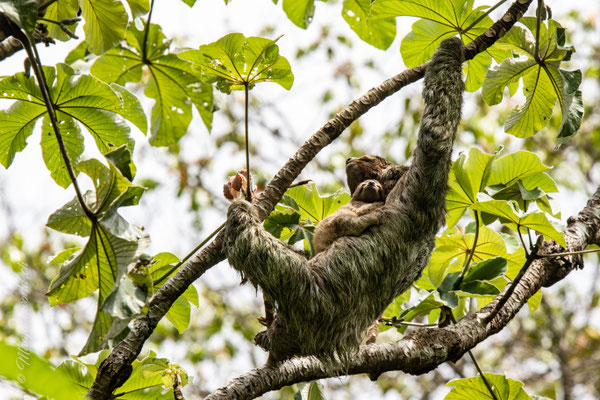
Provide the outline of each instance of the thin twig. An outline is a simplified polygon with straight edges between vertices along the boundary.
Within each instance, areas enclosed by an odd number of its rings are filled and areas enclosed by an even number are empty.
[[[475,26],[483,19],[486,17],[501,5],[507,1],[508,0],[500,0],[500,1],[490,8],[483,14],[470,24],[468,27],[461,30],[461,34],[467,32]]]
[[[210,240],[224,228],[225,222],[217,228],[212,232],[198,245],[190,252],[178,263],[166,273],[158,279],[154,281],[154,286],[160,283],[168,277],[190,258],[206,244]]]
[[[492,387],[485,376],[485,375],[473,353],[470,349],[467,352],[470,358],[478,372],[490,394],[494,400],[498,400],[494,391]],[[457,321],[451,311],[449,315],[453,325],[456,325]]]
[[[464,278],[469,270],[469,266],[473,258],[475,250],[477,246],[479,234],[479,215],[478,211],[475,211],[475,230],[476,228],[474,242],[466,258],[459,278],[453,286],[455,290],[459,288]]]

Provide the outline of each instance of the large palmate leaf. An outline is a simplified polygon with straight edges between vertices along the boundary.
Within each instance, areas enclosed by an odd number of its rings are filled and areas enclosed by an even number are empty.
[[[176,376],[183,386],[188,384],[187,372],[176,364],[169,363],[167,359],[157,358],[155,353],[151,351],[141,359],[134,360],[132,364],[132,371],[128,380],[118,389],[121,394],[118,398],[141,400],[145,399],[162,400],[168,400],[173,399],[173,378]],[[85,363],[75,356],[73,360],[64,361],[56,368],[70,378],[71,386],[80,388],[82,395],[91,387],[101,364],[110,353],[107,351],[101,351],[95,364]]]
[[[523,389],[523,383],[506,377],[506,376],[497,374],[485,373],[486,380],[490,383],[494,391],[494,398],[490,393],[483,380],[480,376],[454,380],[450,381],[446,386],[453,387],[452,391],[445,397],[445,400],[481,399],[482,400],[490,399],[505,400],[531,400],[531,398]]]
[[[152,109],[150,144],[157,146],[166,146],[176,143],[186,132],[192,118],[192,105],[196,107],[207,129],[211,128],[213,109],[213,100],[212,87],[201,80],[200,76],[192,70],[192,63],[169,53],[169,43],[158,25],[150,24],[146,45],[144,45],[144,30],[138,30],[132,23],[127,31],[125,44],[111,50],[98,59],[91,67],[91,73],[106,82],[112,82],[122,85],[128,82],[138,82],[142,79],[144,67],[148,70],[145,94],[156,101]]]
[[[445,235],[436,238],[436,247],[433,252],[430,260],[424,271],[422,276],[417,282],[417,286],[429,290],[438,288],[447,274],[460,271],[468,255],[474,244],[475,234],[460,234]],[[508,269],[507,276],[514,277],[525,262],[525,254],[522,248],[509,253],[503,238],[493,230],[485,226],[480,228],[476,248],[472,258],[472,262],[478,262],[492,258],[499,257],[507,261]]]
[[[536,37],[536,19],[529,17],[525,17],[518,21],[527,27],[516,26],[503,38],[498,42],[498,46],[520,56],[517,58],[507,58],[500,64],[489,70],[483,85],[483,95],[487,103],[491,105],[499,103],[502,99],[504,88],[509,86],[510,94],[513,95],[519,80],[523,80],[523,89],[526,100],[524,104],[515,108],[505,122],[505,131],[519,137],[528,137],[545,127],[549,120],[556,103],[560,106],[562,117],[558,136],[563,140],[573,135],[580,127],[583,116],[583,106],[579,89],[582,79],[581,71],[566,71],[559,68],[561,61],[571,53],[572,49],[564,47],[564,31],[559,24],[552,20],[540,25],[539,37]],[[536,41],[538,42],[539,54],[535,55]]]
[[[131,149],[134,143],[129,134],[130,129],[123,118],[128,119],[144,132],[146,131],[146,120],[142,109],[137,99],[122,87],[107,85],[88,75],[82,75],[77,78],[73,69],[65,64],[58,64],[56,69],[44,66],[46,79],[55,108],[59,126],[68,155],[72,163],[76,163],[83,151],[83,141],[79,126],[83,126],[93,137],[99,150],[105,154],[122,145],[126,145]],[[16,100],[9,109],[0,112],[0,161],[6,168],[11,164],[16,153],[24,149],[27,137],[31,134],[38,119],[43,116],[41,143],[43,158],[53,178],[60,186],[67,187],[70,181],[63,158],[58,149],[58,143],[41,94],[33,78],[20,73],[0,80],[0,97]]]
[[[190,50],[180,53],[179,57],[193,62],[195,67],[199,69],[207,82],[214,83],[219,90],[225,93],[229,93],[233,90],[243,90],[247,84],[250,89],[258,82],[264,81],[277,83],[286,89],[290,89],[293,83],[293,76],[289,63],[284,57],[280,56],[278,46],[274,43],[278,41],[259,37],[250,37],[246,38],[240,33],[231,33],[210,44],[201,46],[198,50]]]
[[[477,202],[477,193],[488,193],[496,200],[515,200],[524,211],[528,202],[535,201],[543,211],[552,211],[547,193],[557,192],[557,187],[553,180],[545,172],[550,168],[543,164],[536,154],[525,151],[521,151],[498,158],[494,155],[484,153],[476,148],[470,148],[468,155],[462,154],[453,164],[449,176],[449,189],[446,196],[447,214],[447,223],[449,227],[455,225],[470,206]]]
[[[315,226],[322,219],[332,214],[340,207],[350,201],[350,195],[342,191],[338,191],[330,195],[323,196],[319,194],[313,182],[310,186],[304,185],[288,189],[274,211],[265,219],[264,228],[276,237],[290,245],[302,240],[304,241],[304,249],[314,255],[314,249],[312,243]]]
[[[301,216],[302,221],[310,220],[315,224],[319,221],[332,214],[340,207],[350,201],[350,195],[342,191],[338,191],[331,195],[322,196],[318,191],[314,183],[308,185],[302,185],[288,189],[281,203],[299,212]]]
[[[421,18],[413,24],[411,32],[403,38],[400,51],[407,67],[413,67],[428,61],[436,50],[443,39],[459,34],[465,44],[470,42],[485,31],[493,22],[489,16],[484,16],[484,11],[487,7],[473,8],[473,0],[434,1],[430,0],[408,0],[404,1],[390,0],[374,0],[368,22],[372,24],[397,16],[411,16]],[[482,84],[485,74],[492,62],[492,56],[498,60],[505,58],[510,53],[495,48],[491,48],[466,62],[466,91],[476,91]]]
[[[449,176],[449,189],[446,196],[447,214],[447,223],[449,227],[454,226],[462,216],[467,208],[476,201],[476,195],[486,187],[496,155],[487,154],[474,147],[469,150],[468,156],[463,153],[459,157],[453,164]]]
[[[526,213],[520,210],[516,202],[512,201],[494,200],[484,194],[479,194],[479,201],[471,206],[474,210],[481,211],[499,218],[504,225],[516,232],[523,232],[524,228],[528,228],[541,233],[547,238],[551,238],[564,247],[566,246],[565,239],[561,232],[563,227],[560,222],[543,212],[538,211]]]
[[[131,225],[117,213],[118,207],[137,204],[144,189],[131,183],[111,162],[108,168],[95,159],[80,162],[77,168],[91,178],[94,184],[94,190],[86,193],[84,197],[86,202],[97,217],[94,221],[89,220],[76,198],[51,215],[47,224],[51,228],[66,233],[90,237],[84,247],[79,250],[67,249],[50,262],[62,264],[58,274],[53,280],[47,294],[52,305],[73,301],[88,296],[99,288],[97,312],[93,329],[82,353],[96,351],[106,345],[106,339],[115,339],[108,334],[113,324],[113,316],[106,312],[115,309],[109,305],[104,311],[103,304],[117,283],[122,283],[122,278],[137,261],[149,242],[148,237],[140,228]]]
[[[364,41],[380,49],[386,50],[393,41],[396,35],[396,23],[394,18],[381,19],[376,21],[367,18],[369,14],[372,4],[371,0],[344,0],[342,14],[344,19],[355,33]]]
[[[82,16],[85,21],[84,30],[90,51],[96,54],[101,54],[112,48],[120,42],[125,37],[125,29],[128,22],[128,18],[124,5],[118,0],[80,0],[79,2],[82,12]]]

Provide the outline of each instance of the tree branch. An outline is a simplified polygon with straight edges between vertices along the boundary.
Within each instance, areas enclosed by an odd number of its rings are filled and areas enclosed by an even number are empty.
[[[540,258],[533,262],[510,297],[489,324],[485,323],[486,318],[494,309],[497,302],[503,297],[504,293],[499,294],[495,300],[477,312],[460,319],[456,325],[450,325],[444,328],[415,330],[398,341],[361,347],[349,366],[326,370],[323,364],[314,357],[293,358],[275,366],[267,366],[255,369],[232,380],[226,385],[209,395],[205,400],[230,399],[249,399],[257,397],[267,392],[300,382],[330,377],[365,373],[376,377],[387,371],[401,371],[416,375],[425,373],[448,361],[456,362],[468,351],[487,338],[503,329],[508,323],[536,292],[543,286],[548,286],[560,271],[563,278],[573,269],[582,264],[573,265],[568,259],[552,258]],[[571,219],[565,235],[569,251],[571,243],[584,247],[595,242],[600,235],[600,187],[577,217]],[[553,251],[563,251],[553,240],[542,244],[540,252],[548,254]],[[583,224],[587,229],[579,229]]]
[[[197,279],[208,269],[225,258],[222,249],[223,231],[208,246],[182,266],[180,270],[159,289],[150,302],[148,314],[136,320],[131,331],[124,340],[114,347],[111,353],[100,366],[96,379],[88,392],[88,396],[93,399],[105,399],[129,376],[131,369],[130,365],[140,352],[144,343],[177,298]],[[338,137],[349,125],[389,96],[395,93],[405,86],[422,78],[429,64],[425,63],[418,66],[408,69],[385,81],[354,101],[338,113],[307,140],[286,163],[269,183],[255,202],[260,218],[266,218],[294,180],[317,153]],[[496,22],[480,36],[466,46],[466,58],[470,59],[487,48],[506,33],[523,14],[533,0],[516,0],[500,20]]]

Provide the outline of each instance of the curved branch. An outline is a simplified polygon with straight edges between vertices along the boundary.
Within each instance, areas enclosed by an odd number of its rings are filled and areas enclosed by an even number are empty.
[[[444,328],[415,330],[398,341],[374,345],[362,346],[348,367],[331,370],[314,357],[293,358],[275,366],[267,366],[255,369],[234,379],[208,396],[205,400],[230,399],[250,399],[295,383],[330,377],[366,373],[375,378],[385,371],[401,371],[412,374],[422,374],[432,370],[444,362],[458,360],[468,351],[487,338],[503,329],[516,314],[541,287],[550,285],[559,273],[563,278],[573,269],[580,266],[580,262],[572,262],[566,258],[556,258],[540,258],[533,262],[505,304],[488,324],[485,321],[505,292],[497,296],[495,300],[477,312],[460,319],[456,325],[450,325]],[[578,247],[596,243],[600,236],[600,186],[586,206],[576,217],[571,219],[565,235],[569,250],[573,250],[572,246]],[[540,252],[546,254],[562,251],[561,247],[552,241],[548,241],[541,246]]]
[[[88,392],[88,396],[93,399],[105,399],[126,380],[130,373],[130,365],[140,352],[145,342],[161,319],[179,296],[208,269],[225,258],[222,250],[223,236],[222,231],[208,246],[182,266],[180,270],[163,285],[152,298],[147,315],[136,320],[131,331],[124,340],[114,347],[111,353],[100,366],[96,379]],[[429,63],[425,63],[418,66],[408,69],[385,81],[378,86],[371,89],[339,112],[307,140],[286,163],[269,183],[254,204],[262,221],[272,211],[287,189],[304,168],[320,151],[338,137],[350,124],[386,98],[409,84],[422,78]],[[465,47],[465,53],[468,60],[483,51],[501,37],[525,12],[532,0],[516,0],[500,20],[496,22],[478,38]]]

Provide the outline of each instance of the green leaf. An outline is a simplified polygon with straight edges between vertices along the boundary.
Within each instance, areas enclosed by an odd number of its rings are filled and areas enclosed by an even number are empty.
[[[265,220],[263,224],[265,230],[277,238],[284,240],[287,240],[299,226],[301,214],[292,209],[285,207],[284,209],[282,206],[280,210],[274,210]]]
[[[80,397],[84,397],[86,392],[90,388],[94,381],[95,373],[93,374],[87,366],[75,360],[64,360],[56,369],[68,376],[72,387],[78,388],[80,393]]]
[[[0,375],[11,382],[16,386],[20,387],[27,393],[31,394],[35,393],[41,396],[45,396],[57,400],[82,399],[86,391],[70,383],[69,376],[63,372],[60,368],[56,369],[53,365],[24,346],[14,346],[0,341],[0,357],[3,361],[0,364]]]
[[[74,70],[66,64],[57,64],[57,69],[44,66],[46,78],[55,107],[60,129],[64,129],[63,136],[72,164],[77,161],[82,152],[82,144],[79,128],[75,126],[73,119],[83,126],[92,134],[100,151],[105,153],[123,144],[133,147],[133,140],[129,135],[129,128],[121,117],[125,117],[137,125],[141,129],[145,130],[145,117],[142,109],[136,98],[120,86],[113,88],[88,75],[83,75],[76,79]],[[25,77],[24,73],[20,73],[0,80],[0,97],[17,100],[8,110],[0,112],[0,136],[0,161],[6,166],[10,165],[16,152],[21,151],[26,145],[25,139],[31,134],[36,121],[47,113],[40,91],[32,78]],[[62,186],[68,185],[65,167],[57,151],[58,145],[52,128],[52,135],[48,135],[50,126],[48,121],[42,125],[42,147],[46,164],[50,170],[54,179]]]
[[[290,89],[293,83],[293,75],[288,61],[283,57],[279,55],[279,50],[275,40],[257,37],[250,37],[246,38],[240,33],[231,33],[210,44],[201,46],[198,50],[189,50],[178,54],[181,58],[191,61],[200,69],[205,80],[210,83],[216,83],[216,88],[225,93],[229,93],[233,90],[243,90],[246,84],[251,88],[258,82],[265,81],[277,83],[286,89]]]
[[[149,1],[147,0],[127,0],[127,2],[131,10],[134,19],[144,15],[149,12]]]
[[[182,295],[173,304],[166,315],[168,321],[172,323],[180,334],[189,327],[191,315],[191,303],[198,307],[198,292],[194,286],[190,285]],[[173,269],[173,266],[179,262],[179,259],[173,254],[165,252],[166,253],[160,253],[154,256],[149,270],[152,278],[156,283],[159,278],[161,280],[154,289],[155,291],[165,283],[168,277],[173,275],[178,271]],[[163,276],[168,272],[170,272],[166,278]]]
[[[77,198],[74,198],[52,214],[50,216],[47,222],[47,226],[57,231],[69,234],[74,234],[83,237],[89,236],[91,232],[92,224],[81,207]],[[89,191],[84,194],[84,200],[89,204],[94,201],[93,192]]]
[[[78,0],[61,0],[54,2],[47,7],[44,16],[45,19],[56,21],[62,21],[62,20],[76,17],[79,9],[79,5]],[[62,41],[67,41],[72,38],[64,32],[59,25],[50,22],[47,26],[49,36]],[[75,24],[65,25],[74,33],[78,23],[73,23]]]
[[[27,144],[26,139],[33,133],[33,129],[37,120],[46,112],[45,106],[32,103],[16,102],[7,110],[0,111],[0,162],[6,169],[11,165],[16,153],[22,151]]]
[[[528,181],[530,184],[542,179],[540,173],[547,171],[549,167],[545,166],[537,154],[526,151],[518,151],[504,156],[495,161],[492,166],[490,176],[487,185],[490,186],[500,184],[506,186],[512,185],[518,181],[531,176],[535,180]],[[531,188],[531,184],[525,187]]]
[[[96,54],[101,54],[112,48],[120,42],[124,37],[128,19],[126,11],[122,3],[118,0],[80,0],[80,5],[82,12],[82,16],[85,21],[84,30],[90,51]]]
[[[196,107],[207,129],[211,128],[213,109],[213,100],[212,87],[203,81],[192,69],[192,63],[168,53],[170,43],[157,25],[151,24],[148,35],[146,61],[143,56],[144,30],[138,30],[133,23],[126,32],[127,46],[120,46],[107,52],[92,65],[91,73],[104,81],[123,85],[127,82],[139,82],[142,78],[144,65],[148,72],[148,80],[144,93],[155,100],[152,112],[152,129],[151,144],[157,146],[167,146],[176,143],[186,132],[192,118],[192,104]]]
[[[439,287],[447,273],[451,273],[460,271],[467,255],[472,248],[474,243],[474,234],[462,234],[457,234],[447,235],[436,238],[436,247],[433,252],[429,262],[423,272],[422,276],[416,283],[420,288],[431,290]],[[507,252],[505,242],[501,236],[493,230],[484,226],[480,227],[478,240],[472,261],[476,263],[492,258],[497,257],[507,260],[508,264],[508,271],[507,275],[514,276],[522,266],[525,261],[525,257],[523,249],[511,253]]]
[[[402,41],[400,49],[404,63],[410,68],[414,67],[430,60],[433,54],[443,39],[454,36],[457,32],[454,25],[441,24],[435,21],[422,19],[415,22],[412,26],[411,32],[408,33]],[[446,2],[439,2],[441,4]]]
[[[445,386],[453,387],[452,391],[443,399],[448,400],[481,399],[493,399],[484,382],[480,376],[468,378],[452,380]],[[523,383],[498,374],[485,373],[485,377],[492,386],[497,400],[530,400],[531,398],[523,389]]]
[[[369,14],[372,2],[369,0],[344,0],[342,14],[344,19],[355,33],[364,41],[372,45],[377,48],[384,50],[390,46],[396,35],[396,23],[394,18],[381,19],[376,22],[373,22],[367,18]]]
[[[314,0],[283,0],[282,5],[284,11],[290,20],[296,25],[301,28],[306,29],[311,22],[312,21],[315,9]]]
[[[80,354],[85,354],[96,351],[108,345],[107,340],[115,337],[107,337],[114,319],[102,309],[103,303],[116,282],[120,282],[121,277],[125,274],[129,266],[135,264],[139,256],[148,244],[148,237],[138,228],[130,225],[116,213],[111,216],[92,226],[89,239],[85,246],[62,265],[57,276],[51,283],[48,293],[51,305],[55,305],[61,302],[70,302],[88,296],[99,288],[97,312],[92,330],[85,345]]]
[[[539,38],[539,53],[536,59],[535,50],[536,20],[530,17],[524,17],[519,21],[530,30],[518,26],[514,27],[497,44],[498,48],[512,51],[522,57],[516,58],[507,58],[499,65],[490,70],[483,85],[484,98],[488,104],[496,104],[500,102],[505,87],[515,88],[519,80],[523,78],[523,88],[526,99],[524,104],[515,108],[506,121],[505,130],[518,137],[527,137],[533,135],[547,124],[557,100],[560,106],[562,115],[559,136],[559,144],[579,130],[583,115],[583,108],[577,90],[581,83],[581,71],[563,71],[558,68],[561,61],[573,50],[562,48],[559,43],[564,43],[564,31],[559,24],[551,20],[547,24],[541,24]]]
[[[182,333],[189,327],[191,311],[191,304],[185,299],[179,296],[175,301],[167,313],[166,318],[173,324],[180,334]]]
[[[475,281],[491,281],[496,278],[504,275],[507,271],[507,260],[501,257],[496,257],[475,263],[470,266],[469,271],[463,279],[463,284]]]
[[[564,82],[561,92],[562,96],[561,106],[562,118],[558,136],[562,140],[575,134],[580,127],[582,122],[584,110],[581,91],[576,89],[580,86],[582,79],[582,75],[580,70],[570,71],[559,70]]]
[[[350,195],[342,191],[338,191],[331,195],[325,196],[321,196],[316,188],[315,183],[308,185],[302,185],[289,189],[286,193],[289,197],[293,199],[297,205],[303,222],[309,219],[314,224],[335,212],[340,207],[350,201]]]
[[[484,16],[484,6],[473,9],[473,2],[468,0],[437,1],[423,0],[400,1],[394,0],[376,0],[372,5],[368,23],[374,24],[396,16],[411,16],[421,18],[412,25],[412,30],[402,41],[400,50],[404,61],[407,67],[413,67],[428,61],[436,50],[443,39],[460,34],[461,38],[465,44],[469,43],[491,26],[493,22],[489,16]],[[490,49],[486,52],[482,52],[473,59],[466,62],[466,90],[474,91],[479,88],[492,61],[491,54],[504,58],[508,54],[498,49]],[[470,27],[467,32],[463,29]]]
[[[104,155],[118,170],[121,174],[131,182],[135,176],[136,168],[133,162],[132,157],[131,151],[124,144],[118,148]]]
[[[93,159],[80,162],[77,168],[89,176],[93,181],[95,190],[96,198],[87,204],[91,207],[92,211],[101,217],[108,215],[116,211],[118,207],[128,206],[137,204],[145,189],[139,186],[133,184],[125,177],[120,172],[110,161],[108,168],[97,160]]]
[[[519,137],[524,138],[532,135],[546,126],[552,113],[552,110],[558,98],[558,93],[553,88],[563,84],[557,69],[551,66],[543,67],[536,65],[523,74],[523,90],[526,100],[524,104],[515,108],[508,117],[505,124],[505,131]]]
[[[30,34],[32,34],[36,24],[38,13],[39,0],[0,0],[0,11],[9,19],[19,27]]]
[[[469,150],[468,156],[461,154],[457,160],[453,163],[449,178],[448,191],[446,196],[447,216],[447,223],[449,227],[454,226],[462,216],[468,207],[476,201],[476,195],[486,187],[496,155],[487,154],[474,147]]]
[[[48,116],[45,116],[42,125],[42,136],[41,143],[43,159],[53,179],[56,183],[64,188],[68,187],[71,183],[71,179],[61,153],[57,139]],[[79,127],[72,118],[62,113],[57,113],[57,117],[63,143],[71,163],[76,164],[84,150],[84,140]]]
[[[401,316],[403,321],[411,321],[417,317],[429,315],[431,313],[439,310],[444,304],[440,299],[436,299],[434,295],[430,294],[419,302],[417,305],[406,310]]]
[[[102,306],[102,310],[111,316],[121,319],[128,319],[138,314],[147,303],[151,287],[136,284],[128,275],[124,275],[107,296]]]
[[[536,64],[535,60],[529,59],[506,58],[498,65],[491,68],[486,75],[482,88],[483,97],[487,104],[492,105],[499,104],[502,99],[505,87],[511,87],[511,85],[516,85],[525,73],[534,68]]]
[[[88,43],[84,40],[79,43],[71,52],[69,52],[65,59],[65,64],[71,65],[77,61],[83,60],[90,54],[88,48]]]
[[[322,392],[322,390],[318,382],[319,381],[311,381],[307,386],[303,392],[306,391],[306,399],[309,400],[325,400],[325,398]]]
[[[532,314],[537,310],[537,309],[541,303],[542,297],[542,291],[540,288],[533,296],[529,298],[528,303],[528,307],[531,315]]]
[[[500,221],[509,228],[517,232],[521,232],[526,228],[532,229],[543,234],[547,238],[551,238],[564,247],[566,246],[565,240],[563,235],[557,228],[562,229],[559,221],[555,221],[554,218],[542,212],[522,213],[514,201],[491,200],[483,199],[482,195],[482,200],[472,206],[474,210],[482,211],[495,216],[500,217]]]

